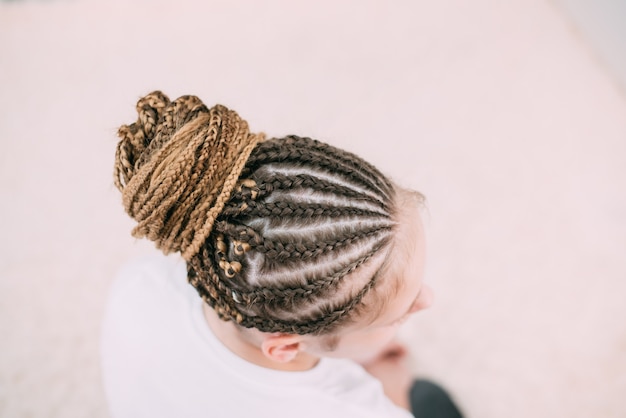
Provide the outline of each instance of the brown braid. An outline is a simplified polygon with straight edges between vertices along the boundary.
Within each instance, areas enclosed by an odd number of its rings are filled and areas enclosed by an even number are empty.
[[[166,252],[180,251],[186,260],[191,259],[199,250],[210,233],[216,218],[229,198],[250,153],[263,136],[249,133],[247,123],[234,112],[220,105],[207,109],[195,96],[184,96],[171,103],[167,97],[160,92],[154,92],[139,100],[137,105],[138,121],[128,126],[122,126],[118,133],[121,139],[117,148],[114,176],[115,184],[122,193],[125,210],[139,223],[132,232],[135,237],[147,237],[156,242],[158,248]]]
[[[302,334],[326,334],[354,319],[366,305],[365,300],[376,300],[375,288],[384,270],[395,230],[396,190],[392,183],[374,167],[356,156],[313,139],[294,136],[264,141],[264,135],[250,133],[246,121],[220,104],[208,109],[196,96],[184,96],[172,102],[161,92],[153,92],[137,102],[137,122],[120,127],[114,175],[116,185],[122,193],[125,209],[138,223],[132,233],[138,237],[148,236],[165,253],[180,251],[187,263],[189,281],[222,319],[234,321],[241,326],[263,331]],[[376,267],[369,276],[354,276],[367,265]]]

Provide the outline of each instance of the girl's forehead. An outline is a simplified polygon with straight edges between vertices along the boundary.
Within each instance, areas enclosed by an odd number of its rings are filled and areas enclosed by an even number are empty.
[[[399,283],[399,288],[397,304],[401,304],[404,296],[409,295],[412,302],[421,287],[423,279],[425,263],[425,245],[423,229],[419,228],[413,236],[407,238],[410,242],[403,254],[398,254],[399,257],[403,257],[403,262],[399,263],[399,271],[396,276]]]
[[[387,257],[387,269],[381,276],[379,285],[374,293],[382,303],[369,326],[377,327],[393,321],[410,309],[422,286],[425,257],[425,240],[423,227],[417,208],[413,211],[407,211],[405,219],[400,219],[396,235]]]

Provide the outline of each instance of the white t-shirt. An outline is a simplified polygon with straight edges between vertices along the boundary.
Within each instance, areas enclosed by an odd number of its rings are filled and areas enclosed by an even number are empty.
[[[135,261],[123,269],[112,288],[104,321],[101,345],[104,385],[112,418],[161,418],[225,417],[232,418],[269,417],[273,418],[386,417],[410,418],[411,414],[397,407],[384,395],[381,384],[356,363],[346,360],[324,358],[310,371],[290,372],[267,369],[250,363],[231,352],[214,336],[203,315],[202,301],[192,286],[187,283],[185,262],[179,258],[160,255]]]

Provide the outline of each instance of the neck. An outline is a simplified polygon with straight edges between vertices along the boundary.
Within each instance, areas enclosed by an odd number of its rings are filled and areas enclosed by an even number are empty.
[[[246,361],[265,368],[283,371],[304,371],[312,369],[319,362],[319,358],[306,352],[300,351],[293,360],[286,362],[278,362],[266,356],[260,348],[263,334],[257,331],[259,338],[253,338],[245,336],[235,325],[232,321],[222,321],[211,307],[204,303],[203,308],[204,317],[213,333],[220,342],[233,353]]]

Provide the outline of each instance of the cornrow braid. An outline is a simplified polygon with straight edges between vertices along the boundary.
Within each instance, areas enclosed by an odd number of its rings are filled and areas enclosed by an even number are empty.
[[[358,157],[344,151],[342,157],[334,158],[328,151],[335,148],[329,147],[320,149],[310,149],[306,145],[318,142],[297,137],[290,137],[294,142],[288,145],[272,148],[270,143],[265,147],[261,147],[249,160],[250,166],[259,166],[264,164],[283,163],[297,163],[316,167],[318,173],[326,173],[332,176],[337,180],[342,179],[357,187],[370,191],[376,196],[382,195],[389,198],[391,185],[387,186],[387,181],[382,180],[376,181],[371,178],[368,171],[355,168],[353,160]],[[380,187],[379,183],[386,185]]]
[[[260,182],[259,190],[260,198],[277,190],[281,190],[308,189],[314,191],[322,192],[348,199],[357,199],[367,201],[373,205],[384,208],[385,202],[378,201],[375,197],[361,193],[349,187],[318,177],[307,174],[301,174],[289,175],[278,173],[268,174],[270,173],[259,173],[252,177],[254,180]]]
[[[347,152],[336,153],[332,152],[334,148],[327,144],[311,138],[292,135],[285,137],[282,146],[287,145],[296,146],[302,146],[328,156],[339,163],[351,168],[360,175],[366,177],[371,184],[375,184],[382,193],[389,197],[393,195],[393,188],[390,182],[372,165],[366,161],[355,155]],[[268,142],[266,146],[262,146],[260,150],[269,151],[274,144]]]
[[[304,316],[294,319],[286,320],[275,317],[271,318],[263,318],[259,316],[245,315],[234,306],[241,303],[236,301],[238,297],[233,291],[231,298],[234,303],[228,301],[229,297],[228,293],[222,291],[219,286],[215,287],[206,286],[198,277],[195,269],[192,266],[189,270],[190,283],[196,287],[203,300],[213,307],[222,319],[233,320],[241,326],[248,328],[255,328],[263,332],[276,332],[298,334],[320,334],[320,330],[327,329],[334,329],[337,324],[347,317],[377,283],[377,276],[373,277],[365,286],[350,299],[343,304],[338,306],[324,305],[320,310],[319,314]],[[209,274],[216,275],[211,266],[207,266]]]
[[[365,298],[377,299],[375,289],[385,268],[396,226],[396,190],[392,183],[373,166],[355,155],[310,138],[294,136],[265,140],[263,135],[250,133],[246,122],[234,112],[221,105],[208,108],[196,96],[184,96],[171,102],[162,92],[154,92],[137,101],[137,122],[120,127],[114,174],[115,184],[121,192],[126,210],[137,222],[133,235],[149,237],[165,253],[180,252],[187,263],[189,282],[222,319],[265,332],[320,335],[330,333],[361,315]],[[359,274],[367,266],[368,274]]]
[[[252,249],[263,254],[268,258],[274,261],[283,262],[290,260],[304,260],[318,257],[330,251],[336,251],[341,248],[369,238],[391,229],[390,224],[383,224],[375,225],[371,227],[363,228],[359,235],[355,235],[352,231],[348,231],[338,234],[330,240],[309,240],[295,243],[289,239],[274,239],[268,236],[264,236],[259,233],[250,227],[223,222],[219,222],[216,230],[225,234],[231,234],[238,237],[238,241],[245,242],[251,245]]]
[[[321,217],[336,218],[342,218],[357,217],[365,219],[369,217],[373,218],[380,216],[380,212],[348,206],[335,206],[327,204],[314,204],[316,203],[305,204],[297,202],[283,201],[275,203],[271,202],[266,202],[262,204],[253,200],[245,200],[243,205],[236,206],[231,203],[226,205],[222,213],[225,218],[238,215],[244,217],[260,217],[269,219],[274,218],[282,219],[287,218],[317,218]]]
[[[263,286],[265,287],[254,289],[249,292],[235,292],[238,303],[243,303],[248,307],[261,303],[267,306],[277,309],[304,300],[309,301],[313,298],[319,297],[325,292],[328,294],[336,290],[345,276],[353,272],[360,266],[370,260],[371,256],[356,259],[345,265],[343,269],[336,271],[333,275],[293,287],[284,287],[279,285],[275,287]]]

